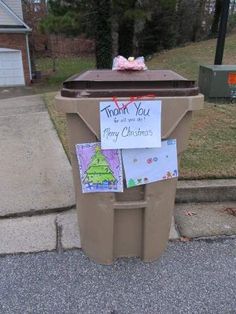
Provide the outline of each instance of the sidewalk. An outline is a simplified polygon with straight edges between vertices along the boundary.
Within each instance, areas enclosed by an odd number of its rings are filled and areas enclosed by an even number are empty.
[[[0,203],[0,254],[61,250],[73,248],[80,248],[80,242],[77,219],[71,167],[41,98],[40,95],[34,95],[1,100],[0,105],[0,191],[1,198]],[[174,212],[175,220],[172,224],[170,235],[171,240],[229,235],[236,235],[236,218],[233,214],[236,207],[236,180],[219,180],[209,181],[179,181],[176,198],[176,206]]]

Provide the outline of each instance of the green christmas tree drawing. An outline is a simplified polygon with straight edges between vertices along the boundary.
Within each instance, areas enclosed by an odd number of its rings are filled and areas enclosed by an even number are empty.
[[[101,185],[105,183],[106,182],[111,184],[115,184],[117,181],[105,157],[102,153],[100,148],[96,146],[95,150],[95,154],[92,156],[90,164],[89,164],[87,169],[84,174],[85,174],[84,181],[86,183],[97,185]]]
[[[130,178],[128,182],[128,188],[136,186],[136,184],[134,180],[135,179]]]

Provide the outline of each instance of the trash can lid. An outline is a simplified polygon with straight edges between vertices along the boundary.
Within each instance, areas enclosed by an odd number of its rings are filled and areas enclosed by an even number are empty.
[[[118,96],[116,97],[137,96],[151,94],[157,96],[191,96],[198,95],[199,91],[198,87],[195,85],[195,81],[189,80],[170,70],[157,70],[135,71],[124,71],[102,70],[90,70],[78,75],[73,76],[71,77],[63,83],[63,87],[61,91],[61,96],[74,98],[83,97],[109,97]]]

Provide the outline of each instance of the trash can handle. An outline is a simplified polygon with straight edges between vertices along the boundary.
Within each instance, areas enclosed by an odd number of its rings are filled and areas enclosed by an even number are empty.
[[[124,202],[115,202],[114,204],[114,208],[119,209],[129,209],[146,208],[147,206],[147,201],[126,201]]]

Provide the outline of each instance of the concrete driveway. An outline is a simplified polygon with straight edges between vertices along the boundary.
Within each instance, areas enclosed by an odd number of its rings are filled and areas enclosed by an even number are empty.
[[[68,208],[74,205],[75,201],[73,188],[71,167],[46,109],[43,101],[40,95],[34,95],[1,100],[0,105],[0,179],[0,216],[5,216],[27,212],[44,211],[61,208]]]

